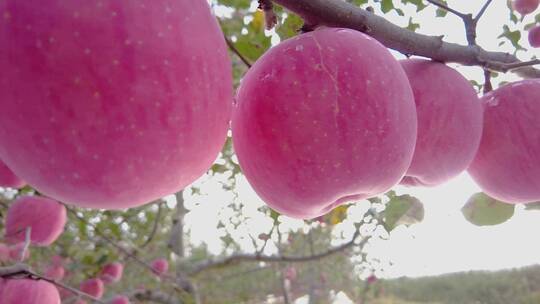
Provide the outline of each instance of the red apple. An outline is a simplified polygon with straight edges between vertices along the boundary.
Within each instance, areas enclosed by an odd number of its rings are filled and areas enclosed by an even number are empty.
[[[322,28],[285,41],[266,52],[246,74],[239,89],[232,123],[234,146],[243,172],[253,188],[268,205],[283,214],[297,218],[315,218],[346,202],[367,198],[385,192],[401,180],[411,161],[415,144],[417,119],[412,91],[403,69],[383,45],[366,35],[350,29]]]
[[[159,275],[160,275],[167,272],[169,267],[168,261],[166,259],[162,258],[155,259],[157,260],[152,261],[151,266],[155,273]]]
[[[0,16],[4,16],[0,30],[0,92],[0,157],[15,173],[41,192],[60,201],[84,207],[114,209],[137,206],[182,189],[203,174],[216,158],[226,138],[232,104],[231,66],[223,36],[206,0],[154,0],[150,2],[133,1],[39,0],[6,0],[0,2]]]
[[[129,304],[130,302],[128,297],[120,295],[116,295],[110,302],[110,304]]]
[[[66,210],[64,206],[53,200],[44,197],[34,196],[22,196],[15,200],[9,207],[6,218],[6,237],[8,241],[15,242],[24,241],[27,228],[31,228],[31,241],[33,245],[42,246],[47,246],[53,243],[63,232],[66,221]]]
[[[515,0],[512,4],[513,8],[518,12],[523,15],[525,15],[529,14],[533,12],[538,8],[540,1],[538,0]]]
[[[0,162],[0,187],[19,188],[25,187],[26,183],[15,175],[1,160]]]
[[[0,299],[0,303],[5,304],[60,304],[60,297],[57,288],[52,284],[42,280],[20,279],[9,279],[5,285]]]
[[[537,25],[529,29],[528,35],[528,39],[529,43],[532,47],[536,48],[540,47],[540,25]]]
[[[104,284],[102,280],[97,278],[93,278],[95,279],[89,279],[85,281],[80,284],[80,291],[81,291],[98,299],[99,299],[103,296],[104,290]]]
[[[526,203],[540,200],[540,119],[540,115],[540,80],[523,80],[503,86],[487,94],[481,98],[484,105],[484,125],[482,139],[477,154],[468,171],[473,179],[484,192],[495,199],[510,203]]]
[[[482,132],[483,110],[476,92],[468,80],[453,69],[441,63],[426,60],[412,59],[400,61],[408,77],[415,97],[418,119],[418,135],[412,162],[401,184],[410,185],[435,186],[445,182],[466,170],[474,157],[479,145]]]
[[[105,284],[108,284],[115,283],[121,280],[123,272],[123,266],[121,263],[116,262],[105,265],[101,271],[100,278]]]
[[[65,270],[63,266],[61,265],[49,265],[45,271],[45,275],[46,277],[54,280],[59,281],[63,279],[65,275]]]

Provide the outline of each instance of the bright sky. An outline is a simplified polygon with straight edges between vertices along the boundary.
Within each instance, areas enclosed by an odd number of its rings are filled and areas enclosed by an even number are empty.
[[[537,242],[537,234],[540,229],[540,211],[526,211],[519,205],[514,216],[510,221],[497,226],[480,228],[467,223],[460,210],[463,205],[472,194],[480,191],[467,174],[463,174],[444,185],[434,188],[396,188],[398,192],[411,194],[419,198],[425,205],[425,218],[423,222],[409,228],[399,228],[393,231],[388,241],[380,242],[370,249],[370,253],[393,263],[384,269],[380,276],[386,277],[435,275],[443,273],[472,270],[493,270],[516,267],[540,263],[540,246]],[[191,235],[191,240],[196,243],[206,242],[210,250],[217,253],[221,250],[219,238],[220,233],[215,226],[219,218],[229,218],[225,207],[232,198],[232,194],[222,190],[220,185],[214,181],[203,182],[202,190],[209,195],[197,200],[200,205],[196,208],[188,196],[187,203],[193,210],[186,219]],[[479,25],[478,43],[488,50],[512,51],[512,48],[498,47],[497,37],[502,31],[502,24],[508,21],[507,1],[497,0],[490,7]],[[444,34],[446,41],[465,43],[462,22],[457,17],[435,18],[434,7],[419,13],[415,21],[421,24],[420,32],[428,34],[439,35]],[[256,210],[262,203],[244,179],[238,185],[239,198],[247,204],[243,212],[248,218],[243,226],[255,235],[268,231],[272,223]],[[448,0],[450,6],[463,12],[476,13],[485,0],[454,1]],[[467,78],[483,82],[482,71],[478,68],[458,68]],[[392,22],[405,26],[409,20],[394,14],[386,15]],[[539,51],[531,51],[518,54],[525,61],[534,55],[540,55]],[[286,225],[293,227],[301,227],[301,221],[286,220]],[[251,249],[251,241],[246,238],[242,243],[243,248]],[[509,81],[517,79],[510,74],[497,79]],[[415,6],[407,6],[406,12],[413,13]],[[522,45],[529,47],[524,34],[522,40]],[[529,23],[533,17],[528,17],[524,23]],[[218,8],[217,13],[228,13]],[[275,249],[269,248],[270,254]]]

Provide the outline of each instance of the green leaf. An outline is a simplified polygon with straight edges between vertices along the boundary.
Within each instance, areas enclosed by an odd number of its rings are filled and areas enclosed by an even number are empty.
[[[424,8],[428,6],[421,0],[404,0],[401,2],[406,3],[410,3],[416,6],[417,7],[416,11],[418,12],[424,9]]]
[[[424,211],[423,204],[415,197],[408,195],[403,195],[399,196],[389,195],[390,200],[387,205],[385,210],[382,213],[383,216],[385,229],[389,231],[400,225],[411,225],[422,221],[424,217]]]
[[[465,218],[471,223],[478,226],[487,226],[500,224],[513,217],[515,205],[502,202],[490,197],[484,193],[477,193],[472,196],[462,208],[461,210]]]
[[[409,20],[409,22],[406,28],[414,32],[415,31],[421,26],[417,23],[415,23],[412,21],[412,17],[410,17]]]
[[[521,40],[521,33],[519,30],[511,31],[507,25],[503,25],[503,33],[497,37],[500,38],[505,38],[512,43],[512,44],[516,49],[517,50],[526,50],[519,43],[520,38]]]
[[[381,8],[382,12],[386,14],[387,13],[393,9],[394,9],[394,5],[392,0],[382,0],[380,3]]]

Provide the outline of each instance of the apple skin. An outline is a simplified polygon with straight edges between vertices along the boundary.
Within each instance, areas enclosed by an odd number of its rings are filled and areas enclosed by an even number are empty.
[[[121,209],[144,204],[184,188],[207,171],[225,142],[232,105],[232,78],[231,65],[223,35],[205,0],[155,0],[148,4],[138,1],[121,2],[110,0],[95,1],[77,0],[6,0],[0,2],[0,49],[0,92],[0,158],[19,176],[43,194],[69,204],[90,208]]]
[[[45,271],[45,276],[48,278],[55,279],[53,280],[59,281],[63,279],[65,275],[65,268],[61,265],[49,265]]]
[[[63,232],[67,218],[66,208],[58,202],[48,198],[37,196],[21,196],[14,201],[9,207],[6,218],[6,239],[11,242],[22,242],[25,240],[26,228],[31,226],[31,244],[37,246],[48,246],[54,242]]]
[[[481,140],[483,119],[483,109],[476,92],[468,80],[455,70],[441,63],[420,59],[407,59],[400,62],[409,79],[415,98],[418,120],[418,135],[413,160],[401,184],[409,186],[438,186],[465,171],[474,158]]]
[[[152,260],[151,266],[155,273],[159,275],[160,275],[167,272],[169,267],[169,264],[167,260],[163,258],[159,258],[153,261]]]
[[[1,160],[0,163],[0,187],[9,188],[14,188],[16,189],[24,187],[26,183],[15,175]]]
[[[123,272],[123,266],[121,263],[115,262],[111,263],[104,266],[101,272],[100,279],[106,284],[116,283],[117,282],[121,280]]]
[[[232,124],[234,146],[243,172],[254,190],[270,207],[287,216],[306,219],[315,218],[346,202],[368,198],[385,192],[401,180],[411,161],[415,144],[417,119],[412,92],[407,77],[399,64],[383,45],[366,35],[350,29],[321,28],[285,41],[266,52],[246,74],[239,88]]]
[[[0,303],[5,304],[60,304],[60,296],[56,287],[52,284],[43,280],[21,279],[10,279],[5,283],[0,300]]]
[[[512,4],[513,7],[515,11],[516,11],[522,15],[526,15],[531,13],[535,11],[538,7],[540,3],[540,1],[538,0],[515,0]]]
[[[528,34],[528,39],[529,43],[532,47],[536,48],[540,47],[540,25],[537,25],[529,29]]]
[[[128,304],[130,303],[128,297],[119,295],[117,295],[111,300],[109,304]]]
[[[80,284],[80,291],[81,291],[98,299],[101,299],[104,293],[104,284],[102,280],[97,278],[92,278],[94,279],[89,279],[85,281]]]
[[[469,174],[481,189],[488,195],[498,200],[509,203],[527,203],[540,200],[540,121],[537,117],[540,117],[540,80],[523,80],[505,85],[485,95],[481,99],[484,106],[484,125],[481,143],[475,158],[468,169]]]

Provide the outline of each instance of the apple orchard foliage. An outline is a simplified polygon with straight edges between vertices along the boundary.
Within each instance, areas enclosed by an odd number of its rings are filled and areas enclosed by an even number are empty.
[[[188,274],[189,280],[196,283],[202,303],[234,303],[283,293],[279,278],[287,278],[292,298],[302,296],[311,285],[321,290],[343,290],[358,303],[361,298],[359,271],[377,272],[384,266],[358,249],[301,265],[254,265],[234,264],[189,277],[189,273],[212,256],[204,245],[189,243],[189,229],[183,230],[183,246],[171,245],[178,240],[176,225],[200,209],[206,183],[219,183],[226,192],[236,193],[236,186],[244,177],[271,209],[263,206],[256,211],[275,227],[261,235],[245,229],[249,219],[244,212],[251,202],[232,198],[221,212],[230,216],[217,222],[223,243],[222,257],[246,251],[243,239],[252,239],[251,253],[277,253],[287,256],[305,256],[309,246],[312,254],[333,248],[340,225],[358,226],[364,236],[375,220],[383,237],[397,225],[413,223],[423,218],[422,203],[410,196],[387,191],[397,184],[431,186],[443,183],[467,169],[486,194],[475,194],[462,209],[466,219],[480,226],[503,222],[513,215],[513,205],[503,204],[540,201],[540,135],[539,114],[540,81],[530,80],[504,85],[499,74],[491,74],[496,90],[479,99],[482,79],[466,79],[450,66],[418,59],[396,60],[384,46],[365,34],[348,29],[322,28],[298,36],[302,20],[277,5],[274,9],[279,22],[275,33],[282,42],[269,50],[271,38],[264,30],[264,15],[247,0],[213,0],[218,12],[232,10],[232,15],[219,13],[217,24],[204,0],[101,2],[48,0],[0,0],[0,160],[0,187],[18,188],[1,192],[5,244],[0,244],[0,262],[5,266],[21,260],[26,230],[30,226],[30,248],[24,252],[31,266],[42,273],[99,298],[125,303],[121,296],[140,289],[158,290],[190,303],[167,277],[176,273]],[[501,23],[500,48],[529,59],[523,35],[535,48],[540,40],[534,23],[540,16],[517,17],[534,12],[539,1],[509,1],[509,19]],[[40,280],[5,278],[0,286],[0,303],[57,304],[61,295],[64,301],[90,301]],[[411,30],[423,30],[414,12],[433,9],[433,18],[444,18],[448,15],[419,1],[350,1],[364,8],[373,7],[377,15],[396,13]],[[278,226],[284,219],[277,212],[296,218],[319,218],[302,224],[308,234]],[[182,209],[157,200],[184,188]],[[255,64],[250,69],[226,46],[222,33],[245,59]],[[354,218],[354,209],[368,204],[372,209]],[[192,183],[210,169],[202,181]],[[232,136],[227,135],[231,118]],[[238,89],[233,102],[233,86]]]

